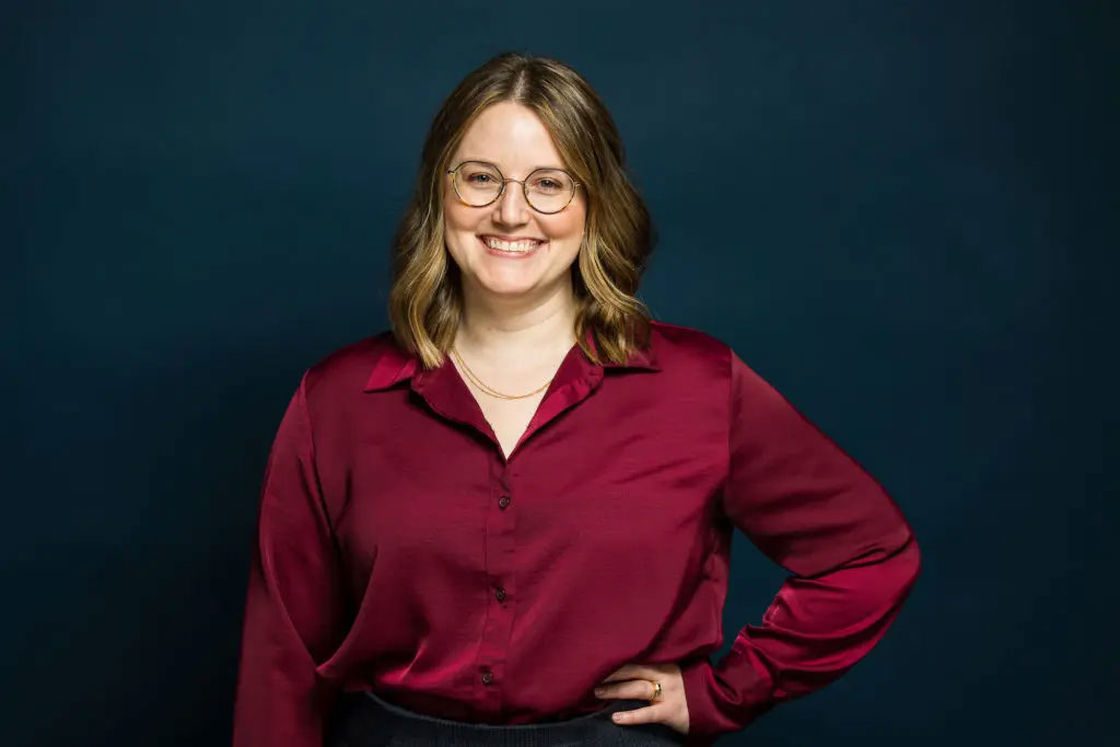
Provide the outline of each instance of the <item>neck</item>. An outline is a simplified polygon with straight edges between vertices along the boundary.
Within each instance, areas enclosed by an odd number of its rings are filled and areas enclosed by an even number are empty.
[[[463,356],[486,359],[497,365],[518,369],[530,368],[537,362],[565,354],[576,341],[574,331],[576,304],[570,280],[546,296],[533,298],[510,298],[496,297],[469,286],[464,287],[464,314],[456,336],[455,347]]]

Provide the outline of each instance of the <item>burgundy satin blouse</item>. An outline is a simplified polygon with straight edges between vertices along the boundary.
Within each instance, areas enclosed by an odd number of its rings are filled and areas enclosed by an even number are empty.
[[[576,345],[569,351],[526,430],[507,460],[470,391],[451,362],[426,372],[384,332],[338,350],[306,370],[283,415],[265,469],[248,587],[234,716],[235,747],[320,746],[340,690],[370,689],[411,710],[458,720],[509,725],[567,718],[604,707],[592,688],[622,664],[674,662],[682,666],[693,744],[742,728],[775,703],[813,691],[842,674],[880,641],[919,573],[919,550],[910,527],[882,486],[722,342],[695,329],[654,321],[651,346],[622,365],[595,366]],[[721,647],[731,536],[736,527],[789,575],[758,624],[737,630],[730,654],[715,663],[708,656]]]

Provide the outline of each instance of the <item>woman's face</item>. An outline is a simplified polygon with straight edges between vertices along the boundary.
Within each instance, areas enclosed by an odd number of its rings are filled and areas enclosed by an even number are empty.
[[[471,207],[461,201],[455,191],[451,175],[445,175],[444,202],[445,241],[449,252],[461,271],[465,291],[504,297],[546,296],[569,281],[569,269],[578,254],[585,226],[586,204],[583,187],[577,188],[573,199],[563,210],[552,214],[539,213],[527,204],[521,185],[510,181],[496,202],[483,207]],[[504,178],[522,180],[539,167],[566,168],[544,124],[530,109],[514,102],[501,102],[484,109],[469,127],[451,161],[450,167],[454,168],[464,161],[484,161],[496,165]],[[487,243],[496,239],[508,241],[527,240],[537,242],[528,253],[502,253]],[[525,249],[526,244],[498,244],[509,249]]]

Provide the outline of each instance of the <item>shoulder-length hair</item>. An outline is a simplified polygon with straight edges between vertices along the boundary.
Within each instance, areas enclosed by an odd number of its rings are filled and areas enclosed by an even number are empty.
[[[466,76],[444,102],[433,121],[424,144],[414,192],[397,229],[393,242],[388,316],[396,341],[419,358],[425,369],[439,366],[453,341],[464,310],[459,269],[445,249],[443,203],[450,160],[472,122],[482,110],[495,103],[511,101],[528,107],[544,122],[567,168],[585,188],[587,211],[584,239],[571,272],[578,307],[574,332],[579,345],[592,361],[623,363],[635,348],[648,346],[650,311],[635,295],[656,239],[646,206],[625,172],[623,143],[610,113],[591,86],[572,68],[554,59],[507,52],[492,58]],[[594,349],[586,341],[589,330],[594,336]]]

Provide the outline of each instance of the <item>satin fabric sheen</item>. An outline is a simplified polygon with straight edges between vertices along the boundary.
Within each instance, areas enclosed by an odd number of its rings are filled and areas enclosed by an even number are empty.
[[[418,713],[474,723],[523,724],[569,718],[603,708],[592,687],[625,663],[675,663],[682,667],[693,744],[708,744],[716,736],[741,729],[776,704],[820,688],[848,670],[881,639],[919,575],[919,550],[911,528],[884,487],[724,343],[700,330],[654,321],[650,345],[623,364],[595,365],[576,344],[565,357],[527,429],[507,459],[469,389],[450,360],[426,371],[385,332],[336,350],[304,372],[283,415],[264,470],[248,585],[234,715],[234,747],[320,747],[341,691],[373,690]],[[736,630],[731,652],[717,662],[708,657],[722,646],[731,536],[736,527],[789,575],[760,620]]]

